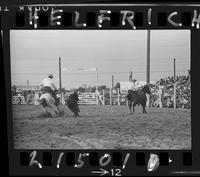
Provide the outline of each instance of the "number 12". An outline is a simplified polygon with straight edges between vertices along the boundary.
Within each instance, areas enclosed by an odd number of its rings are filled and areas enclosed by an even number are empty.
[[[111,169],[111,175],[114,176],[122,176],[121,173],[121,169]]]

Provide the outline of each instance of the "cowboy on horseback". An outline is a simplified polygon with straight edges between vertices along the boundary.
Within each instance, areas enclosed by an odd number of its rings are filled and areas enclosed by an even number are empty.
[[[47,78],[44,78],[40,84],[42,92],[43,93],[50,93],[53,97],[55,100],[55,104],[58,105],[58,100],[56,95],[55,90],[57,90],[57,89],[52,80],[53,79],[53,75],[51,74],[49,74]]]

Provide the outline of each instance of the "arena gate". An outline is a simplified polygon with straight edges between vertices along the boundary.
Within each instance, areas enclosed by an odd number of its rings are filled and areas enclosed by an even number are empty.
[[[97,105],[99,104],[99,100],[104,106],[104,102],[101,95],[98,93],[84,92],[86,93],[79,93],[79,96],[78,94],[79,99],[78,104],[83,105]]]
[[[78,104],[83,105],[97,105],[98,103],[98,95],[96,93],[92,93],[86,92],[88,93],[80,93],[78,97],[79,97],[79,99]]]
[[[26,104],[24,96],[12,96],[12,104]]]
[[[39,101],[39,95],[40,91],[38,92],[36,92],[32,98],[31,96],[29,103],[28,103],[27,98],[26,98],[23,96],[12,96],[12,104],[29,104],[39,105],[38,99]]]

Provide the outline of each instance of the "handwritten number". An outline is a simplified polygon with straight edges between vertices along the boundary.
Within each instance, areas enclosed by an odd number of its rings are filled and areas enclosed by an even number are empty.
[[[114,176],[121,176],[121,169],[116,169],[116,175]]]
[[[105,166],[109,164],[111,160],[111,158],[110,154],[106,154],[100,158],[100,162],[99,160],[101,166]],[[104,161],[106,162],[103,162],[104,160],[105,159],[107,158],[108,159]]]
[[[60,153],[57,163],[57,168],[61,167],[60,166],[60,162],[61,164],[62,156],[64,155],[63,151],[62,153]]]
[[[36,150],[35,152],[34,150],[30,155],[31,159],[29,165],[29,166],[33,166],[34,164],[38,165],[39,168],[42,168],[42,165],[36,160],[35,159],[35,158],[37,154]]]
[[[121,169],[111,169],[111,176],[122,176],[121,173]]]
[[[111,169],[111,175],[114,176],[114,169]]]
[[[127,153],[125,158],[123,164],[122,168],[124,169],[130,156],[130,153]]]
[[[81,154],[80,152],[77,162],[78,161],[79,164],[75,164],[76,169],[77,168],[79,168],[83,167],[83,166],[85,163],[82,158],[82,157],[89,156],[89,153],[85,153]]]

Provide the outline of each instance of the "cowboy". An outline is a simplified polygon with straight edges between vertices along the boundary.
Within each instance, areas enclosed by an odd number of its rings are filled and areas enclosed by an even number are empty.
[[[47,78],[44,78],[40,84],[42,92],[43,93],[51,93],[53,97],[55,100],[55,104],[58,105],[58,100],[56,95],[55,90],[57,90],[57,89],[52,80],[53,79],[53,75],[51,74],[49,74]]]

